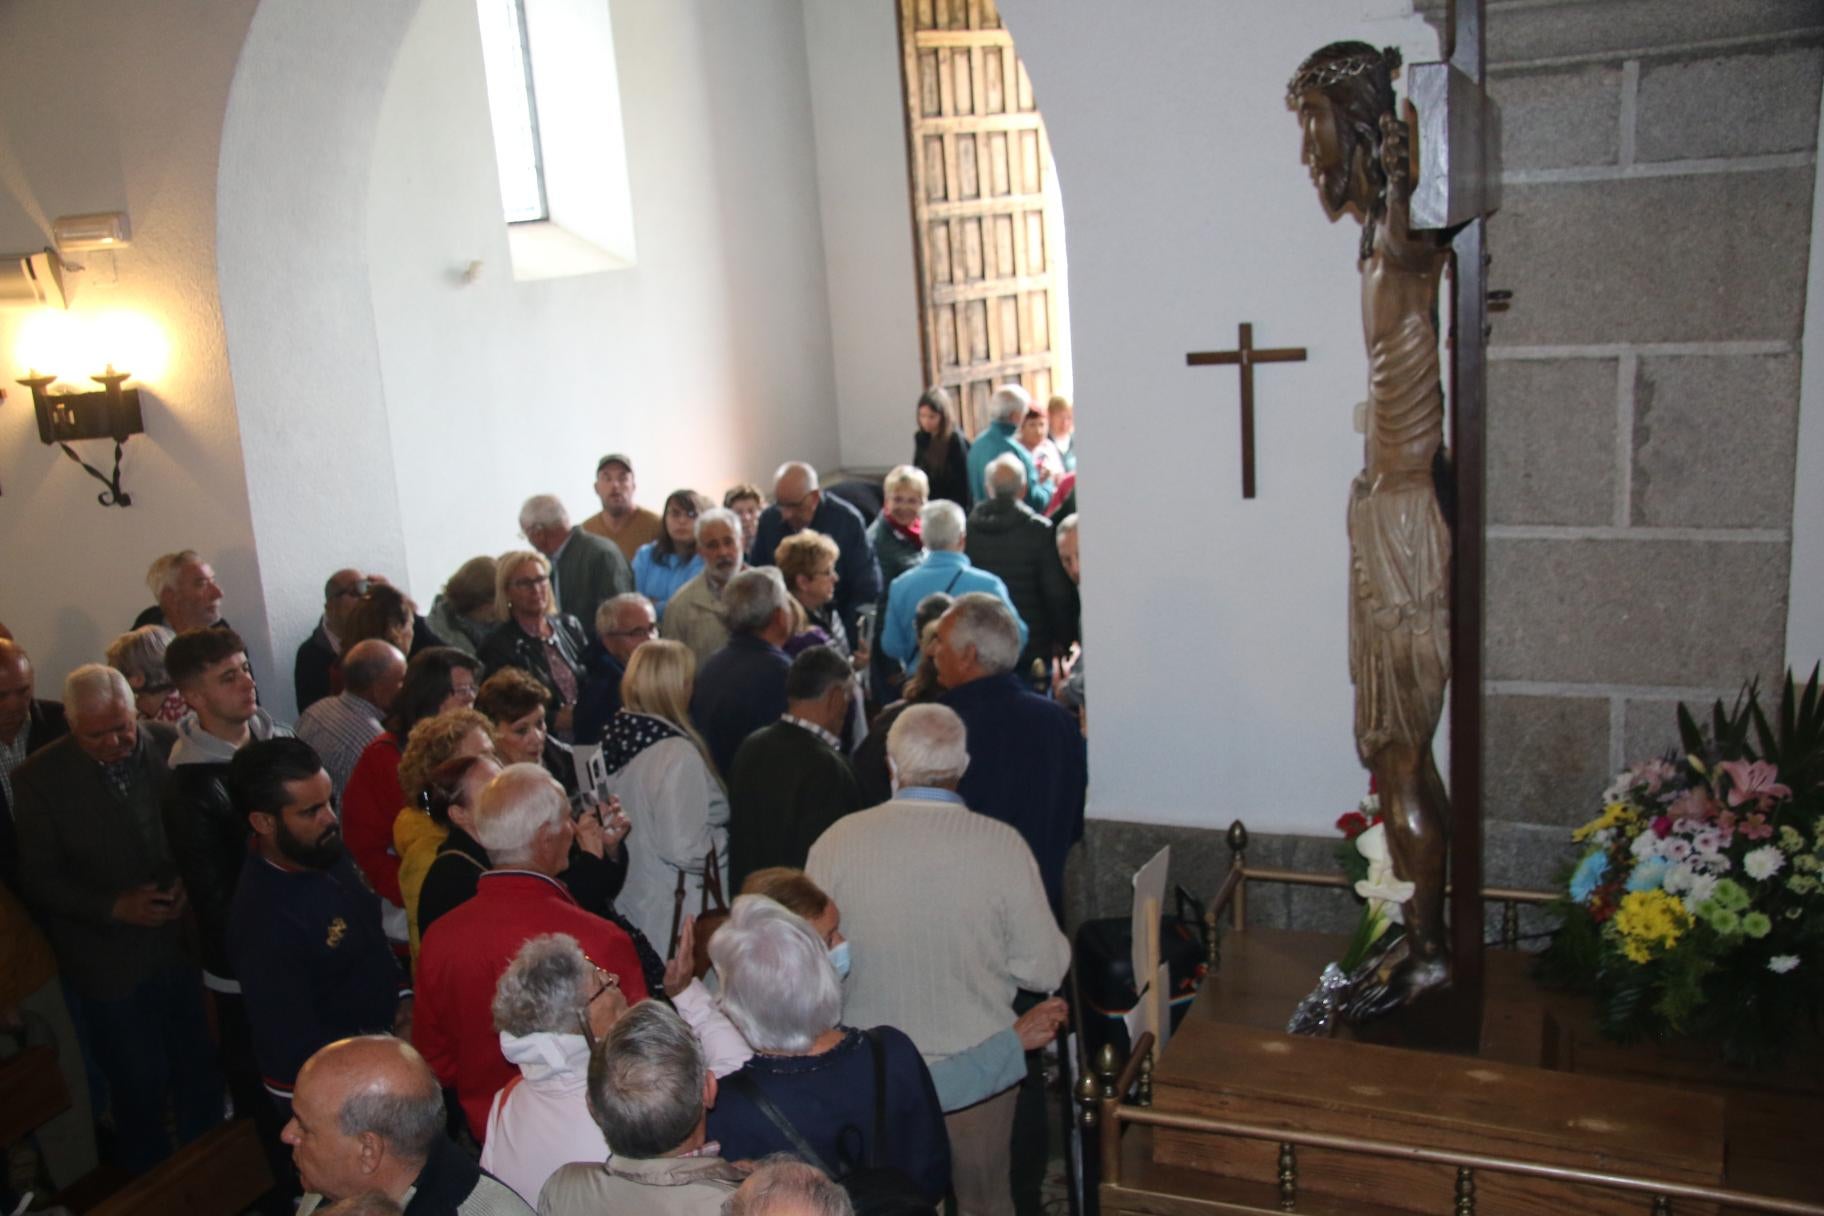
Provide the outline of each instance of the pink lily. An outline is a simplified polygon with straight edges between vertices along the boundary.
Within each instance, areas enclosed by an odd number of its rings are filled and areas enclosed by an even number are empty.
[[[1762,761],[1731,761],[1721,764],[1721,768],[1732,780],[1727,802],[1732,806],[1739,806],[1751,800],[1763,806],[1774,800],[1791,797],[1791,792],[1788,787],[1775,781],[1779,771],[1772,764]]]

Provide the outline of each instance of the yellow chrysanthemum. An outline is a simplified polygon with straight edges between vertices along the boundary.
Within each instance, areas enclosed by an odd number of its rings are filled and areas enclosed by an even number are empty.
[[[1691,920],[1681,900],[1662,889],[1627,893],[1622,899],[1611,923],[1626,956],[1634,963],[1649,962],[1657,949],[1670,949],[1690,926]]]
[[[1627,803],[1616,801],[1608,804],[1601,815],[1574,831],[1572,836],[1573,842],[1580,843],[1599,832],[1612,828],[1633,826],[1639,823],[1641,819],[1639,812]]]

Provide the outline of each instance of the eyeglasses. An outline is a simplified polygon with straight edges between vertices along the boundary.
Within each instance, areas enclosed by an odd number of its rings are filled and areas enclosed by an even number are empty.
[[[589,1018],[589,1009],[604,995],[610,990],[619,988],[619,981],[617,976],[591,963],[599,982],[596,991],[575,1011],[583,1036],[592,1052],[596,1045],[596,1039]]]
[[[656,622],[632,628],[608,631],[602,635],[606,637],[629,637],[644,636],[649,637],[656,636],[660,630]]]
[[[330,599],[349,598],[359,598],[366,594],[369,589],[369,584],[366,580],[344,587],[338,587],[330,593]]]
[[[449,691],[449,695],[471,703],[477,698],[477,687],[472,684],[452,684]]]
[[[534,577],[509,580],[508,587],[515,590],[527,590],[548,584],[550,580],[548,575],[541,575]]]

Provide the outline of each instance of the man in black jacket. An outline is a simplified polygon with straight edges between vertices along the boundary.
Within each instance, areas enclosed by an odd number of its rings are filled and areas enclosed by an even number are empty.
[[[801,462],[790,462],[780,467],[775,476],[775,502],[760,514],[747,563],[754,567],[774,565],[777,546],[784,538],[807,528],[829,537],[838,545],[837,582],[834,601],[850,640],[858,638],[858,612],[880,600],[882,587],[879,563],[867,531],[868,522],[851,504],[821,490],[816,468]]]
[[[379,897],[367,886],[342,847],[329,777],[315,751],[301,740],[280,738],[253,742],[240,750],[228,768],[233,808],[247,820],[256,842],[236,889],[226,944],[241,983],[261,1078],[288,1118],[293,1081],[305,1060],[329,1042],[357,1034],[394,1032],[409,1038],[410,990],[383,929]]]
[[[12,774],[29,755],[66,734],[68,729],[63,706],[56,701],[35,699],[34,669],[26,650],[10,638],[0,638],[0,882],[18,892],[17,841],[13,815]]]
[[[205,628],[184,632],[170,642],[165,655],[167,673],[193,711],[178,724],[179,739],[170,754],[171,776],[161,808],[165,834],[195,911],[201,938],[204,986],[211,992],[217,1013],[223,1065],[237,1113],[255,1118],[265,1146],[274,1144],[281,1123],[263,1091],[240,989],[226,946],[230,904],[250,846],[247,819],[235,811],[227,789],[229,766],[238,750],[252,741],[292,734],[257,705],[255,682],[240,637],[229,629]]]
[[[690,710],[692,719],[707,743],[717,774],[725,778],[730,773],[737,748],[754,731],[777,720],[786,707],[785,682],[791,661],[782,648],[792,633],[784,580],[771,566],[742,572],[730,579],[723,595],[725,618],[731,634],[729,642],[704,662],[697,674]]]
[[[136,722],[132,692],[123,675],[98,663],[79,668],[65,681],[64,700],[71,728],[68,736],[38,751],[13,774],[23,894],[54,948],[76,1022],[87,1027],[91,1058],[110,1086],[117,1164],[135,1173],[150,1168],[172,1152],[166,1121],[173,1115],[180,1140],[190,1140],[221,1120],[221,1083],[208,1033],[196,968],[184,954],[185,891],[173,864],[159,815],[172,731],[165,723]]]
[[[1073,589],[1058,554],[1051,522],[1024,504],[1025,472],[1017,459],[1003,455],[989,464],[986,477],[990,497],[975,506],[968,519],[965,552],[974,566],[999,576],[1006,585],[1018,615],[1028,628],[1027,642],[1016,669],[1022,681],[1047,687],[1049,662],[1075,639]]]
[[[806,648],[793,661],[785,679],[786,712],[779,720],[752,733],[736,752],[729,780],[729,890],[739,891],[748,876],[757,870],[778,866],[803,869],[810,847],[832,822],[864,806],[856,777],[840,751],[840,736],[850,711],[853,673],[846,658],[828,646]]]

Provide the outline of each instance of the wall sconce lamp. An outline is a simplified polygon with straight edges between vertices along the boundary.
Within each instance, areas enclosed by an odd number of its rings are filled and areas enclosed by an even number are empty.
[[[120,486],[122,448],[129,437],[144,432],[138,388],[122,388],[131,373],[117,372],[111,363],[104,373],[90,377],[104,387],[100,391],[52,393],[48,389],[57,377],[38,373],[36,368],[18,382],[32,391],[41,443],[59,445],[65,454],[106,487],[96,498],[102,506],[130,507],[132,498]],[[114,468],[110,477],[81,459],[70,445],[72,441],[109,438],[114,440]]]

